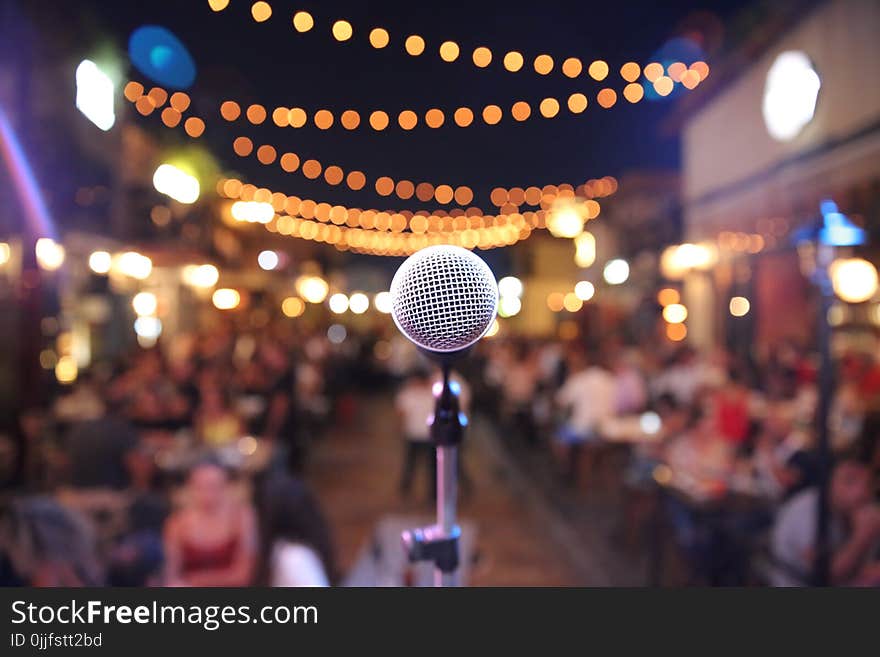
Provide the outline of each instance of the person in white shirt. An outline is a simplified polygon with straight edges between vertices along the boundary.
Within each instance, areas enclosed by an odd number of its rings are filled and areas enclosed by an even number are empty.
[[[870,473],[866,466],[853,460],[840,461],[834,469],[830,483],[829,500],[831,515],[831,579],[833,584],[840,585],[865,581],[876,582],[880,573],[880,564],[876,559],[877,549],[880,544],[880,509],[871,500]],[[775,565],[772,579],[775,586],[808,585],[815,553],[818,489],[810,488],[796,495],[779,510],[772,533],[772,549]]]
[[[616,403],[616,384],[613,375],[598,364],[590,365],[584,353],[577,351],[571,355],[570,373],[563,385],[556,393],[556,401],[558,406],[569,411],[569,419],[564,424],[557,436],[560,447],[567,462],[567,476],[570,483],[575,482],[583,445],[598,438],[597,431],[602,421],[614,416]]]
[[[263,491],[262,519],[263,525],[264,575],[262,579],[269,585],[275,587],[329,587],[335,576],[332,542],[327,524],[316,501],[306,486],[298,480],[288,475],[278,475],[268,481]]]
[[[428,470],[429,499],[433,499],[436,482],[436,457],[434,447],[430,441],[428,420],[434,411],[435,400],[432,391],[432,380],[429,371],[419,368],[408,378],[397,394],[395,401],[395,406],[399,417],[405,445],[404,460],[399,486],[402,495],[409,495],[418,461],[423,461]]]

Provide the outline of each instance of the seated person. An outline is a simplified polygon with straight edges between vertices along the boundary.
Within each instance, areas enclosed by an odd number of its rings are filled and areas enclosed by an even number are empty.
[[[265,580],[270,586],[283,587],[325,587],[331,584],[334,569],[332,545],[328,526],[315,499],[303,483],[288,475],[279,475],[266,483],[263,498],[263,539]]]
[[[197,410],[195,417],[195,426],[198,437],[206,444],[214,447],[218,447],[226,445],[241,437],[244,432],[243,422],[230,406],[227,396],[221,388],[214,383],[203,383],[200,389],[201,395],[201,403]]]
[[[855,460],[844,460],[837,464],[831,476],[829,498],[831,517],[830,538],[831,550],[831,582],[838,585],[880,581],[880,564],[874,559],[880,540],[880,508],[872,502],[869,469]],[[777,586],[809,585],[815,552],[818,494],[818,488],[810,488],[798,494],[782,507],[777,516],[772,535],[772,549],[777,566],[772,582]]]
[[[126,420],[117,414],[104,411],[97,417],[79,422],[72,426],[64,442],[64,449],[69,465],[70,484],[76,488],[100,488],[125,489],[131,484],[131,457],[139,443],[139,435],[133,426]]]
[[[719,434],[714,417],[710,414],[695,409],[691,422],[691,428],[669,443],[665,451],[666,460],[679,480],[707,493],[716,491],[719,487],[723,489],[734,464],[734,448]]]
[[[172,586],[246,586],[252,582],[257,556],[257,530],[255,514],[251,506],[236,500],[230,488],[229,475],[223,467],[211,461],[206,461],[192,468],[186,484],[186,505],[172,514],[166,522],[164,533],[165,575],[166,584]]]
[[[95,536],[90,525],[82,516],[62,506],[54,499],[42,496],[21,498],[12,501],[9,507],[0,511],[0,554],[6,555],[7,562],[4,576],[5,582],[37,587],[65,587],[98,586],[103,583],[103,573],[97,555]]]
[[[813,458],[808,446],[809,438],[805,432],[795,429],[792,404],[785,402],[771,402],[768,406],[761,430],[755,441],[755,446],[749,464],[758,486],[763,493],[773,498],[786,498],[815,483],[811,465]]]

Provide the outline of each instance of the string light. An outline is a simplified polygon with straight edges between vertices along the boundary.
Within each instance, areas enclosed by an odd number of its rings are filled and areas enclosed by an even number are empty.
[[[106,251],[96,251],[90,254],[88,262],[91,271],[100,275],[106,275],[110,271],[112,263],[112,257],[110,253]]]
[[[295,297],[289,297],[284,299],[281,306],[282,312],[286,317],[293,318],[301,316],[305,310],[305,304],[302,299]]]
[[[354,29],[350,22],[343,20],[336,20],[332,23],[330,33],[337,42],[347,41],[352,37]],[[306,33],[314,28],[314,17],[307,11],[296,11],[293,16],[293,27],[297,33]],[[445,62],[454,62],[459,58],[460,50],[456,41],[446,40],[441,43],[437,50],[439,57]],[[423,37],[413,34],[404,39],[404,50],[412,56],[420,56],[426,51],[426,43]],[[387,29],[377,26],[369,31],[368,39],[371,46],[380,49],[387,47],[391,37]],[[583,64],[577,57],[567,57],[559,69],[565,77],[576,78],[583,73]],[[485,46],[479,46],[472,53],[471,59],[475,67],[487,68],[493,60],[492,50]],[[523,57],[519,51],[508,51],[502,60],[505,69],[510,72],[518,72],[524,69]],[[553,56],[541,54],[534,59],[533,68],[538,75],[547,75],[555,69]],[[266,2],[260,1],[252,4],[251,13],[255,22],[265,22],[272,16],[272,7]],[[602,60],[595,60],[588,67],[589,76],[598,81],[604,80],[609,72],[608,64]],[[632,83],[638,78],[641,69],[636,62],[627,62],[620,69],[621,78]],[[225,10],[230,0],[209,0],[209,7],[215,12]],[[647,78],[652,82],[663,72],[662,64],[651,62],[652,68],[645,74],[655,76]],[[691,66],[703,80],[708,74],[708,66],[703,62],[696,62]],[[678,62],[670,66],[670,73],[683,74],[688,69],[680,70],[682,63]],[[658,66],[661,73],[655,73]]]
[[[342,20],[337,20],[332,27],[332,33],[335,39],[341,42],[349,40],[352,36],[353,32],[352,26],[348,21]]]
[[[293,17],[293,25],[297,32],[304,33],[312,29],[314,25],[314,19],[307,11],[297,11]]]
[[[229,288],[216,289],[212,296],[212,302],[215,307],[220,310],[232,310],[240,306],[241,296],[237,290]]]
[[[270,5],[266,2],[261,0],[262,1],[256,2],[252,5],[251,11],[253,19],[257,22],[265,22],[271,17],[272,9]]]
[[[703,62],[696,62],[684,70],[670,67],[673,73],[667,77],[661,65],[655,62],[644,67],[644,75],[661,97],[670,94],[676,83],[693,90],[708,74],[708,66]],[[143,84],[130,80],[124,90],[124,97],[134,104],[140,114],[147,116],[163,106],[168,98],[168,93],[160,87],[154,87],[145,96]],[[368,126],[377,132],[389,128],[390,121],[387,111],[373,110],[366,124],[359,119],[364,113],[349,109],[344,111],[345,119],[338,122],[348,131]],[[299,129],[308,125],[308,113],[302,108],[275,107],[271,115],[277,127]],[[162,111],[162,120],[169,127],[176,127],[191,103],[189,96],[181,91],[171,95],[171,106]],[[445,124],[444,111],[431,107],[422,114],[406,109],[407,117],[416,114],[416,120],[407,119],[398,123],[403,130],[413,130],[421,116],[425,125],[436,130]],[[621,74],[629,83],[623,90],[624,97],[631,103],[638,103],[644,96],[644,87],[631,79],[639,64],[629,62],[621,68]],[[263,124],[270,115],[261,104],[251,104],[243,114],[253,126]],[[242,117],[241,105],[233,100],[224,100],[220,106],[221,117],[231,123]],[[313,113],[314,124],[320,129],[329,129],[335,124],[335,116],[331,110],[321,109]],[[454,113],[455,124],[460,127],[467,127],[473,124],[474,112],[470,107],[460,107]],[[510,114],[518,123],[529,119],[532,113],[526,101],[515,101]],[[581,114],[586,108],[586,95],[582,92],[574,92],[567,103],[570,113]],[[506,70],[514,72],[523,68],[523,57],[518,51],[510,51],[503,57]],[[204,119],[192,117],[184,123],[187,134],[194,138],[201,136],[205,129]],[[617,94],[612,88],[604,88],[596,95],[599,106],[609,108],[616,103]],[[589,75],[599,82],[608,76],[608,64],[601,60],[590,63]],[[389,38],[386,30],[377,27],[370,34],[371,44],[377,48],[386,47]],[[456,42],[448,41],[441,44],[442,56],[447,61],[457,61],[459,51]],[[580,59],[568,58],[561,68],[568,77],[577,77],[582,69]],[[334,34],[343,42],[351,37],[351,25],[346,21],[338,21],[333,25]],[[424,51],[424,39],[414,34],[407,39],[407,50],[416,56]],[[492,58],[491,50],[481,47],[474,50],[473,59],[482,66],[488,66]],[[554,67],[550,55],[539,55],[534,62],[535,70],[549,72]],[[304,31],[311,28],[310,15],[299,11],[294,17],[294,24]],[[558,115],[559,100],[546,98],[541,104],[549,108],[556,104],[557,110],[541,113],[546,119]],[[496,111],[482,114],[487,125],[496,125],[501,121]],[[501,105],[489,104],[500,109]]]
[[[286,215],[275,218],[275,223],[266,227],[287,236],[331,244],[337,249],[377,255],[407,255],[424,247],[436,244],[453,244],[465,247],[487,249],[510,245],[529,237],[534,228],[543,226],[542,212],[494,216],[458,215],[410,215],[411,232],[402,232],[406,227],[406,217],[412,213],[381,212],[321,204],[295,197],[280,198],[266,188],[249,190],[243,184],[238,191],[250,197],[275,198],[279,207],[313,217],[308,219]],[[436,225],[438,233],[415,232],[415,222],[419,219]],[[298,281],[298,294],[309,302],[316,296]],[[222,191],[240,187],[225,180],[217,187]],[[335,217],[337,209],[343,226],[326,222]],[[326,281],[319,296],[326,295]]]
[[[330,185],[339,185],[344,181],[349,188],[356,191],[364,188],[369,181],[360,170],[347,172],[338,165],[324,166],[318,159],[305,160],[300,168],[300,155],[291,152],[285,153],[277,161],[277,151],[272,145],[262,145],[256,149],[256,157],[262,164],[267,165],[278,161],[280,167],[287,173],[299,173],[312,180],[317,179],[323,171],[325,180]],[[423,181],[417,185],[405,180],[397,181],[388,176],[379,176],[372,182],[376,193],[383,197],[393,194],[404,200],[410,199],[415,191],[417,198],[423,202],[433,200],[445,205],[455,201],[463,206],[469,204],[474,198],[472,188],[465,185],[453,187],[447,184],[434,185]],[[617,183],[612,177],[602,178],[602,185],[591,181],[577,188],[578,195],[586,197],[604,196],[616,189]],[[555,192],[544,193],[536,187],[540,197],[531,196],[532,202],[524,196],[515,205],[527,204],[532,205],[543,204],[547,206],[553,202],[560,189],[554,186]],[[233,140],[233,151],[242,158],[254,154],[254,145],[250,138],[242,136]],[[508,202],[506,194],[503,200],[495,204],[500,208]],[[496,107],[492,108],[486,107],[487,111],[501,111]],[[574,187],[568,186],[572,188],[571,197],[575,196]],[[552,112],[552,106],[543,110]]]
[[[391,313],[393,305],[393,300],[389,291],[383,291],[376,294],[373,302],[374,306],[380,313],[387,314]]]
[[[278,218],[278,225],[270,228],[282,234],[300,236],[293,222],[294,218],[310,220],[379,232],[404,232],[408,226],[410,232],[418,234],[433,233],[463,234],[470,231],[476,246],[484,236],[478,232],[482,229],[494,229],[507,226],[526,231],[555,225],[551,218],[557,213],[555,192],[573,195],[565,198],[565,206],[576,213],[579,223],[596,218],[600,211],[599,204],[593,199],[578,201],[574,198],[573,193],[607,195],[616,191],[617,183],[612,177],[593,179],[575,188],[570,185],[546,186],[547,194],[541,195],[539,188],[496,188],[493,192],[493,199],[506,207],[510,198],[520,201],[541,203],[542,210],[519,213],[517,208],[497,215],[484,215],[482,210],[476,207],[435,210],[432,214],[425,210],[365,210],[321,203],[249,185],[244,185],[237,179],[223,179],[218,182],[217,189],[220,195],[235,201],[231,207],[232,218],[242,222],[270,224],[275,218],[275,212],[284,212],[287,216]],[[438,192],[431,183],[420,183],[416,188],[416,197],[429,202]],[[460,187],[453,191],[453,199],[459,203],[473,199],[469,188]],[[394,181],[387,179],[381,183],[383,191],[389,193]],[[595,244],[590,255],[584,250],[581,255],[591,264],[595,256]],[[451,188],[440,186],[440,200],[447,198]],[[404,183],[412,185],[409,181],[401,181],[396,188],[401,189]]]
[[[36,241],[35,248],[35,254],[39,267],[47,271],[54,271],[60,268],[64,262],[66,256],[64,247],[50,238],[40,238]]]

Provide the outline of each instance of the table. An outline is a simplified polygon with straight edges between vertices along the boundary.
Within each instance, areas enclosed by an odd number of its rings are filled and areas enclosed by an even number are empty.
[[[151,450],[157,467],[165,474],[183,474],[201,460],[207,458],[215,458],[223,465],[245,475],[255,475],[267,469],[275,453],[274,441],[247,435],[225,446],[219,447],[206,446],[195,441],[189,434],[145,440]]]

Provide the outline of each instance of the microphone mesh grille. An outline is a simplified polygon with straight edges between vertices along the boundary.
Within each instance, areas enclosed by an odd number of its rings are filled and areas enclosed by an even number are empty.
[[[417,345],[434,352],[453,352],[466,348],[480,339],[491,326],[496,314],[498,299],[498,290],[493,273],[485,262],[475,254],[461,247],[446,245],[438,245],[418,251],[405,261],[394,276],[390,290],[393,301],[392,313],[394,321],[403,334]]]

